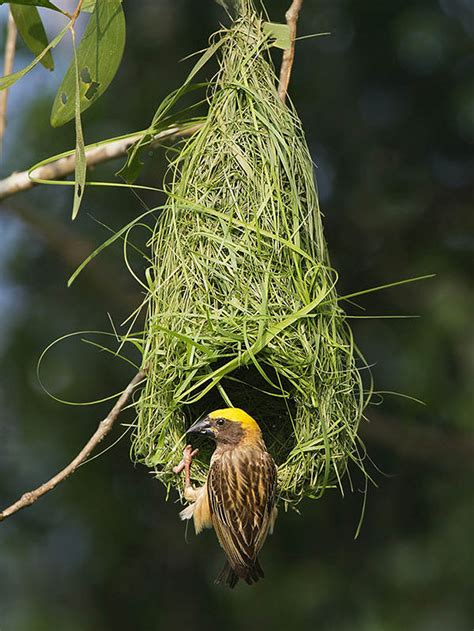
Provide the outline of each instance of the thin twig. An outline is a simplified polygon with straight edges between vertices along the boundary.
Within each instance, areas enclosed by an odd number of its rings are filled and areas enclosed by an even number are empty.
[[[294,0],[285,15],[286,22],[289,28],[290,42],[290,47],[284,51],[281,65],[278,92],[280,99],[284,103],[286,99],[295,53],[295,44],[297,28],[297,24],[301,7],[302,9],[303,0]]]
[[[34,503],[41,497],[53,489],[71,475],[89,456],[96,447],[105,437],[111,430],[116,420],[130,398],[137,385],[141,383],[146,377],[145,371],[139,371],[130,382],[121,395],[105,419],[100,422],[96,431],[76,457],[61,471],[48,481],[37,488],[22,495],[20,499],[0,513],[0,522],[22,509]]]
[[[17,28],[11,12],[9,9],[8,14],[7,36],[5,48],[4,69],[4,76],[11,74],[13,70],[16,46]],[[2,147],[4,134],[6,127],[6,120],[8,96],[8,87],[0,93],[0,152]]]
[[[141,133],[128,138],[112,141],[86,151],[86,161],[88,167],[125,156],[129,148],[142,137]],[[40,167],[31,173],[32,177],[39,180],[54,180],[63,178],[75,172],[75,153]],[[29,171],[23,171],[14,173],[0,182],[0,201],[18,193],[32,188],[38,183],[30,179]],[[165,140],[192,135],[200,128],[200,123],[193,126],[182,129],[175,127],[165,130],[156,135],[151,146],[157,145]]]

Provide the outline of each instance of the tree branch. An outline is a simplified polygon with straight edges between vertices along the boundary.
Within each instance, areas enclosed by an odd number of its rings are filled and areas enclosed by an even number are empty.
[[[88,167],[125,156],[129,148],[142,137],[141,133],[128,138],[113,141],[86,151],[86,161]],[[75,172],[75,155],[72,154],[37,169],[31,174],[35,179],[48,180],[61,179]],[[0,182],[0,201],[17,193],[33,188],[37,183],[30,179],[28,170],[14,173]],[[201,127],[200,123],[193,126],[182,129],[175,127],[165,130],[155,136],[152,146],[159,144],[164,140],[192,135]]]
[[[294,0],[285,15],[290,31],[290,48],[284,51],[280,73],[278,93],[282,101],[285,101],[294,60],[297,23],[303,0]],[[140,138],[142,134],[138,134],[129,138],[114,141],[86,151],[86,161],[88,167],[125,156],[128,149]],[[61,179],[75,172],[75,156],[73,154],[39,168],[31,174],[35,179],[48,180]],[[8,177],[0,181],[0,201],[20,192],[33,188],[37,183],[31,180],[28,171],[14,172]],[[185,130],[175,127],[157,134],[153,142],[157,144],[166,139],[193,134],[202,126],[198,124]],[[6,90],[0,97],[6,98]],[[1,117],[0,119],[0,143],[1,139]]]
[[[289,83],[295,55],[295,44],[298,18],[303,4],[303,0],[294,0],[285,15],[286,21],[289,28],[290,36],[290,47],[284,51],[283,55],[279,81],[278,94],[282,102],[284,103],[286,99]]]
[[[9,9],[8,14],[7,37],[5,47],[4,70],[4,76],[12,74],[15,55],[17,31],[16,25],[10,10]],[[6,120],[8,96],[8,87],[0,93],[0,151],[3,143],[3,139],[6,127]]]
[[[32,491],[23,494],[20,499],[0,513],[0,522],[22,509],[34,503],[41,497],[53,489],[71,475],[85,461],[95,448],[105,437],[111,430],[120,413],[127,403],[136,387],[147,377],[144,371],[139,371],[130,382],[121,395],[105,419],[100,422],[98,428],[77,456],[61,471],[48,481]]]

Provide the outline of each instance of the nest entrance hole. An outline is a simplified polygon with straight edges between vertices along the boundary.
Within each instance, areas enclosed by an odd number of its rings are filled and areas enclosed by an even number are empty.
[[[260,426],[266,446],[273,457],[277,465],[283,463],[295,445],[295,440],[293,424],[296,417],[296,405],[292,395],[291,384],[279,377],[275,370],[265,366],[265,373],[272,383],[282,385],[277,389],[272,387],[254,366],[244,366],[234,371],[222,380],[221,384],[234,407],[242,408],[255,419]],[[188,427],[197,419],[203,417],[214,410],[229,407],[218,388],[214,388],[196,403],[185,406],[184,410]],[[207,448],[205,440],[193,437],[201,452],[201,460],[206,461],[213,451],[212,447]],[[220,367],[216,364],[212,369]]]

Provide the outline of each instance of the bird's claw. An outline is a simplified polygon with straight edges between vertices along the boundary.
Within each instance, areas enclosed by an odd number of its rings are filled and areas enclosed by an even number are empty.
[[[178,474],[185,469],[189,471],[193,458],[198,454],[199,450],[197,449],[193,449],[191,445],[187,445],[183,451],[183,456],[181,461],[178,465],[173,468],[173,473]]]
[[[193,458],[198,454],[199,450],[200,449],[194,449],[193,451],[192,445],[187,445],[183,451],[183,460],[185,464],[191,464]]]

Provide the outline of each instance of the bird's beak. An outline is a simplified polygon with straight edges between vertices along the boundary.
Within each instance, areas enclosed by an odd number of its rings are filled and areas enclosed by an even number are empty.
[[[210,419],[207,417],[203,419],[196,422],[187,430],[186,434],[197,433],[209,436],[214,437],[214,432],[211,426]]]

